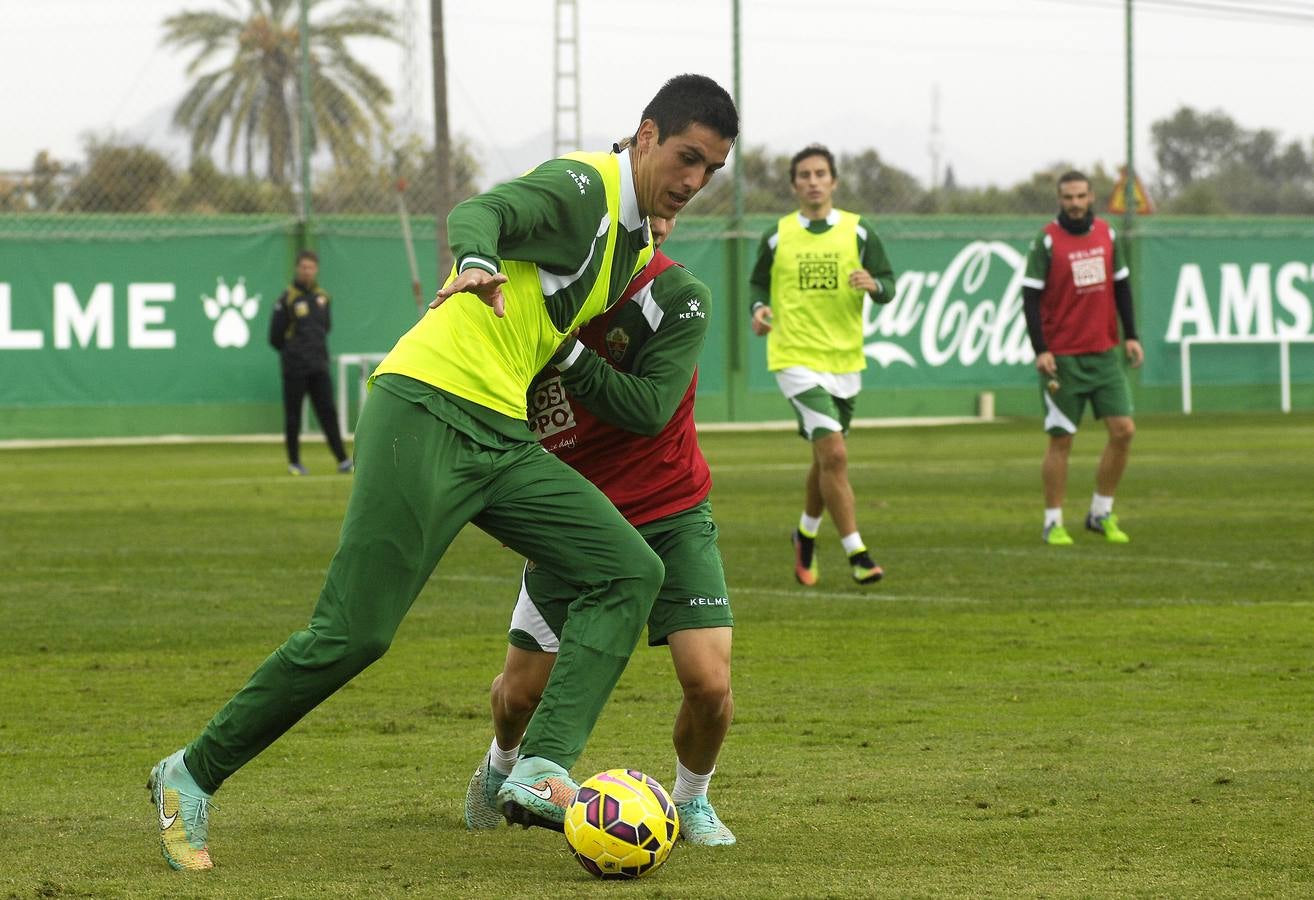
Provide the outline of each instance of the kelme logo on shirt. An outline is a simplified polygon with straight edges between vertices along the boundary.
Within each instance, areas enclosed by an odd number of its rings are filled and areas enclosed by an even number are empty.
[[[590,183],[589,177],[585,174],[578,173],[570,169],[566,170],[578,188],[581,195],[586,194],[586,188]]]
[[[605,340],[609,355],[613,361],[618,362],[622,359],[630,342],[630,336],[620,327],[616,327],[607,332]]]
[[[836,290],[839,286],[839,269],[837,261],[823,260],[801,261],[799,265],[799,290]]]
[[[706,314],[701,309],[701,302],[696,298],[692,298],[688,300],[688,310],[678,315],[678,319],[706,318]]]

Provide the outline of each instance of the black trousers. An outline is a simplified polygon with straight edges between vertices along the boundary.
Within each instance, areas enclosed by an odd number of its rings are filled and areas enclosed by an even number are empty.
[[[285,442],[289,463],[299,464],[299,442],[303,400],[308,392],[316,416],[323,430],[331,450],[339,463],[347,458],[342,440],[334,402],[331,378],[327,369],[308,371],[284,369],[283,374],[283,395],[285,418]]]

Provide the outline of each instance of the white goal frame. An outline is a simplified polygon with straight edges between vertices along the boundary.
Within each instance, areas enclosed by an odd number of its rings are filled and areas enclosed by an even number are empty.
[[[348,376],[353,366],[358,369],[355,384],[358,400],[358,409],[362,408],[366,400],[369,376],[387,354],[383,353],[344,353],[337,356],[336,404],[339,421],[344,437],[354,437],[354,428],[348,428],[349,390]]]
[[[1189,336],[1180,341],[1181,357],[1182,414],[1192,414],[1191,346],[1199,345],[1278,345],[1279,355],[1281,409],[1284,414],[1291,412],[1290,344],[1314,344],[1314,336],[1291,336],[1269,337],[1247,336],[1209,337]]]

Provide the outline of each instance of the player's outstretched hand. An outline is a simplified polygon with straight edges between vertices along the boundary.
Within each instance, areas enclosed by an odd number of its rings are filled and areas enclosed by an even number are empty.
[[[439,290],[429,307],[435,309],[452,296],[459,293],[466,292],[476,295],[482,302],[491,307],[497,317],[505,317],[505,299],[500,287],[509,280],[504,273],[492,274],[478,267],[472,267],[463,271],[447,285]]]
[[[1140,367],[1144,359],[1144,352],[1141,343],[1135,339],[1130,339],[1125,342],[1125,352],[1129,363],[1132,368],[1136,368]]]
[[[751,322],[751,327],[754,334],[758,336],[764,336],[772,330],[772,326],[771,322],[772,316],[770,307],[765,305],[761,305],[754,310]]]

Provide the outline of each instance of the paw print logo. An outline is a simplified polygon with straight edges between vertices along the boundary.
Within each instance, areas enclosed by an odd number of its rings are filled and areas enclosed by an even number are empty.
[[[700,302],[696,297],[688,301],[689,312],[697,314],[700,310]]]
[[[221,276],[217,280],[214,296],[202,296],[205,315],[214,323],[213,338],[216,345],[221,348],[229,347],[242,348],[250,341],[250,329],[247,323],[256,316],[261,295],[248,296],[243,278],[239,278],[236,285],[229,287]]]

